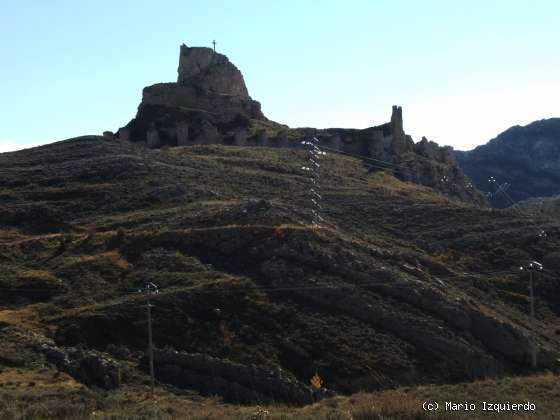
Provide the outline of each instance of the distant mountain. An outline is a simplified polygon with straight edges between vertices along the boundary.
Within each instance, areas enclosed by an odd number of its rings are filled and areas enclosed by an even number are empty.
[[[560,195],[549,197],[539,197],[531,198],[518,202],[515,207],[521,210],[521,212],[534,216],[542,215],[550,217],[558,218],[560,215]]]
[[[506,183],[510,184],[507,192],[513,201],[522,200],[533,197],[550,196],[560,194],[560,117],[537,121],[525,126],[515,126],[510,128],[485,144],[470,151],[453,151],[455,157],[465,173],[472,178],[478,188],[484,191],[495,191],[498,184]],[[511,205],[511,201],[501,195],[493,197],[493,204],[498,207],[506,207]],[[490,176],[496,178],[496,184],[492,185],[489,181]]]

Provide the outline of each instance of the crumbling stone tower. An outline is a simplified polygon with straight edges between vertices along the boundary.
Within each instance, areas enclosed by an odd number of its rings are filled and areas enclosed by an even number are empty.
[[[392,112],[390,124],[391,124],[391,132],[392,140],[391,144],[392,152],[397,155],[402,153],[408,150],[407,139],[403,128],[403,124],[402,107],[394,105],[392,108]]]

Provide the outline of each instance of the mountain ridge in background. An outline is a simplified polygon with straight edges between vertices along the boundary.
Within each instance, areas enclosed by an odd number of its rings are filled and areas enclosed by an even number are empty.
[[[501,196],[494,197],[492,203],[498,207],[508,207],[514,202],[536,197],[552,196],[560,194],[560,118],[551,118],[536,121],[524,126],[513,126],[497,136],[486,144],[469,151],[453,151],[453,155],[465,173],[472,178],[479,190],[493,192],[497,186],[489,183],[490,177],[494,177],[499,185],[505,182],[511,184],[507,191],[513,201]]]

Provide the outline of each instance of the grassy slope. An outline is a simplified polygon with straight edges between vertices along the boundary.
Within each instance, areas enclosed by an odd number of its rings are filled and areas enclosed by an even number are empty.
[[[207,420],[233,419],[252,420],[272,419],[277,420],[299,419],[304,420],[376,420],[473,419],[478,420],[499,418],[553,420],[560,411],[560,392],[557,385],[558,376],[549,374],[524,377],[517,377],[451,385],[432,385],[402,388],[374,393],[357,393],[348,397],[338,397],[301,408],[293,408],[281,405],[267,406],[239,406],[222,403],[218,398],[202,398],[195,393],[160,387],[156,388],[156,402],[149,398],[147,385],[129,385],[107,394],[90,390],[66,376],[45,368],[32,370],[10,368],[1,372],[0,415],[3,419],[90,419],[169,420],[174,419]],[[494,413],[482,411],[483,403],[531,403],[535,405],[535,411],[525,411]],[[476,411],[444,411],[445,402],[456,403],[476,403]],[[432,413],[425,412],[422,408],[422,403],[438,401],[442,409]]]
[[[282,366],[305,381],[318,370],[330,386],[344,392],[465,379],[465,373],[444,357],[435,358],[379,325],[309,299],[323,292],[252,290],[262,288],[332,285],[340,287],[362,282],[358,271],[369,273],[371,279],[421,280],[451,297],[474,302],[480,310],[524,328],[528,325],[526,288],[516,274],[482,275],[484,271],[509,269],[530,258],[541,259],[557,250],[558,227],[552,221],[542,221],[549,234],[548,241],[539,241],[530,222],[509,213],[471,207],[449,199],[426,188],[402,182],[385,173],[369,174],[356,159],[328,155],[322,168],[326,227],[320,230],[308,230],[307,181],[300,168],[306,156],[299,150],[206,146],[149,151],[100,138],[90,137],[0,156],[2,194],[0,238],[0,258],[3,268],[0,322],[51,335],[61,344],[84,345],[103,350],[108,343],[124,344],[133,349],[144,349],[145,329],[141,297],[132,290],[150,279],[163,289],[155,303],[155,343],[247,362]],[[383,307],[384,313],[422,323],[428,329],[440,328],[446,334],[457,334],[453,327],[425,309],[415,307],[382,289],[353,288],[346,295],[360,304]],[[555,280],[539,283],[537,314],[540,339],[558,348],[558,288]],[[22,355],[16,338],[6,332],[2,359],[6,366],[19,363],[33,375],[41,362],[37,355]],[[266,198],[272,206],[266,211],[247,211],[246,197]],[[280,257],[285,264],[279,268],[272,263]],[[220,308],[222,316],[216,318],[214,308]],[[128,386],[137,384],[135,373]]]

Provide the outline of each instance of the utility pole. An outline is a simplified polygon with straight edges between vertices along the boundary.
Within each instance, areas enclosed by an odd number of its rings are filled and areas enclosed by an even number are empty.
[[[536,369],[537,367],[537,340],[536,336],[535,313],[534,283],[533,275],[534,271],[542,272],[543,267],[540,263],[536,261],[532,261],[525,267],[520,267],[521,271],[525,269],[529,271],[529,280],[530,302],[531,331],[531,340],[532,344],[531,355],[531,363],[533,368]]]
[[[158,286],[151,282],[148,282],[144,288],[139,290],[139,292],[145,292],[147,297],[147,302],[146,309],[147,307],[148,330],[148,351],[149,359],[150,381],[150,395],[153,400],[154,398],[154,389],[155,383],[154,364],[153,345],[152,328],[152,324],[151,309],[153,306],[150,301],[150,294],[159,294]]]

